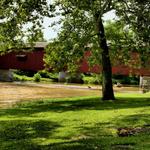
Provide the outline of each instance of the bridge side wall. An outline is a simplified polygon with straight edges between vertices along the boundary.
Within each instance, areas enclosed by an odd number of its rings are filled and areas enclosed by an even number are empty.
[[[43,62],[44,51],[42,50],[38,51],[26,52],[11,52],[2,56],[0,56],[0,69],[14,69],[27,70],[36,71],[44,69],[44,60]]]

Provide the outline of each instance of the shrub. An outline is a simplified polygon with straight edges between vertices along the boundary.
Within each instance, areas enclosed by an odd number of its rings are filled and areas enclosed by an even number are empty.
[[[44,70],[41,70],[37,72],[41,75],[42,78],[50,78],[50,73],[48,71]]]
[[[46,70],[41,70],[37,72],[41,75],[42,78],[47,78],[52,80],[50,81],[58,82],[58,73],[55,73],[49,72]]]
[[[14,73],[18,75],[24,76],[33,77],[35,73],[35,71],[30,71],[18,70],[14,70]]]
[[[92,75],[87,75],[89,76],[85,75],[83,77],[83,82],[86,84],[101,84],[102,82],[102,76],[97,74],[90,74]]]
[[[56,82],[58,82],[58,73],[49,73],[49,78]]]
[[[75,74],[71,74],[67,75],[66,80],[67,83],[83,83],[83,75],[82,74],[78,74],[74,73]]]
[[[32,81],[32,77],[28,77],[24,75],[19,75],[14,73],[13,76],[13,80],[16,81]]]
[[[113,83],[116,84],[118,82],[122,84],[136,85],[140,84],[139,83],[139,78],[135,76],[131,76],[119,75],[113,75]]]
[[[35,82],[40,82],[41,80],[41,75],[38,73],[34,74],[34,78],[33,76]]]

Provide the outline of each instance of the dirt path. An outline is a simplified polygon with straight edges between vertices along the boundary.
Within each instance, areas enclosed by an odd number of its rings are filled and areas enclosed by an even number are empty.
[[[72,87],[64,88],[63,86],[59,85],[38,84],[32,83],[10,83],[0,82],[0,108],[8,107],[11,106],[16,103],[22,101],[30,100],[34,100],[48,98],[61,98],[68,97],[83,96],[87,96],[98,95],[101,93],[97,90],[89,90],[82,88],[78,88]]]
[[[11,106],[16,103],[22,101],[33,100],[49,98],[62,98],[67,97],[86,96],[92,96],[100,95],[101,86],[88,86],[78,85],[70,84],[72,85],[58,84],[41,84],[27,82],[23,83],[17,82],[10,83],[4,82],[0,82],[0,108],[3,108]],[[120,92],[138,92],[138,88],[135,88],[125,87],[123,88],[115,88],[115,91]]]

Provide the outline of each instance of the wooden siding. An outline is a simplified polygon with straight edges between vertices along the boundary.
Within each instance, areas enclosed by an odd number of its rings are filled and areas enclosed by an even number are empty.
[[[36,71],[44,69],[44,63],[43,59],[44,53],[44,48],[40,48],[40,49],[30,52],[11,52],[6,54],[2,56],[0,56],[0,69],[14,69],[27,70]],[[126,75],[132,74],[137,75],[143,75],[150,76],[150,68],[145,68],[137,69],[131,68],[127,66],[123,65],[112,66],[112,72],[113,74]],[[89,72],[96,73],[100,73],[101,71],[101,67],[97,65],[96,65],[91,68],[89,66],[86,58],[90,56],[90,52],[86,52],[84,57],[82,61],[81,65],[79,68],[80,72],[85,73],[91,73]]]

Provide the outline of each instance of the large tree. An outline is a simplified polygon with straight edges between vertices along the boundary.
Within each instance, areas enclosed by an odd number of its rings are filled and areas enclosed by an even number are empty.
[[[62,22],[63,26],[62,28],[66,30],[66,33],[63,35],[66,40],[62,41],[64,43],[69,38],[74,40],[73,44],[74,43],[79,46],[78,51],[79,49],[81,50],[80,46],[82,47],[90,45],[91,51],[93,48],[96,52],[96,57],[97,61],[102,67],[102,99],[105,100],[113,100],[115,99],[113,90],[112,81],[112,70],[109,53],[109,49],[106,38],[105,33],[105,31],[103,23],[103,19],[102,19],[104,14],[114,9],[115,0],[62,0],[56,0],[55,6],[57,7],[56,10],[59,10],[56,14],[60,13],[63,17]]]

